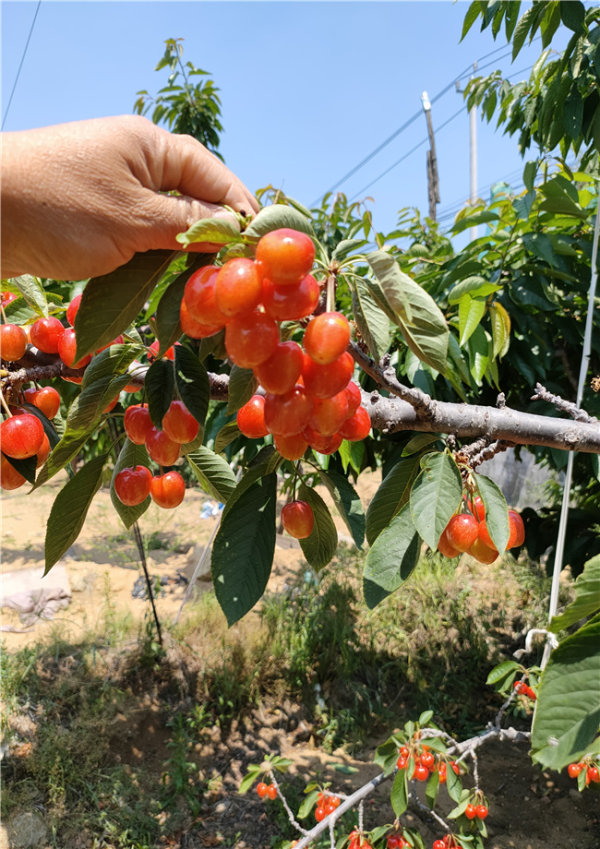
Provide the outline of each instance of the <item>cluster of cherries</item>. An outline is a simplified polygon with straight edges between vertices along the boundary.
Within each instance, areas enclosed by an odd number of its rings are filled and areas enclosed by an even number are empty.
[[[272,783],[268,784],[262,781],[257,784],[256,791],[258,795],[262,799],[267,798],[271,800],[275,800],[278,794],[276,785]]]
[[[517,694],[525,697],[534,701],[537,699],[536,693],[529,685],[522,681],[515,681],[513,687]]]
[[[433,844],[433,849],[460,849],[462,844],[457,843],[455,839],[452,834],[446,834],[443,838],[435,840]]]
[[[447,779],[447,761],[440,757],[436,759],[435,755],[426,744],[421,745],[417,744],[416,748],[412,751],[406,746],[401,746],[399,750],[399,755],[397,761],[397,766],[399,770],[403,770],[407,768],[409,764],[409,760],[412,754],[414,764],[412,773],[408,778],[420,781],[427,781],[431,773],[437,771],[440,783],[445,783]],[[453,771],[458,775],[460,771],[459,766],[454,761],[450,761],[450,765]]]
[[[579,762],[575,762],[568,765],[567,770],[569,777],[577,779],[584,770],[586,771],[585,776],[585,783],[587,787],[591,782],[600,783],[600,774],[599,763],[590,759]]]
[[[342,800],[337,795],[325,792],[319,792],[317,799],[317,805],[315,811],[315,818],[317,822],[320,822],[332,813],[338,808]]]
[[[458,557],[461,553],[466,552],[481,563],[492,564],[500,554],[491,538],[487,527],[485,505],[478,495],[472,502],[468,497],[464,499],[465,508],[464,512],[456,513],[451,519],[441,535],[438,545],[438,551],[450,558]],[[519,547],[523,544],[525,537],[524,523],[520,515],[515,510],[509,509],[508,513],[509,527],[509,537],[506,550]]]
[[[360,389],[352,379],[354,360],[347,350],[350,340],[350,325],[345,316],[335,311],[322,312],[307,322],[301,345],[294,341],[281,339],[280,323],[305,319],[315,313],[320,297],[320,286],[311,273],[315,256],[314,244],[307,234],[283,227],[265,234],[257,244],[255,258],[231,258],[222,267],[207,266],[194,273],[187,282],[180,309],[182,330],[191,338],[206,338],[224,329],[227,356],[236,366],[252,370],[261,388],[237,413],[237,425],[247,438],[259,439],[272,434],[275,447],[281,456],[291,461],[299,460],[309,447],[323,454],[332,454],[340,447],[342,440],[361,441],[370,432],[370,418],[361,403]],[[282,516],[283,527],[294,537],[304,538],[312,532],[314,516],[307,502],[295,501],[287,505]]]

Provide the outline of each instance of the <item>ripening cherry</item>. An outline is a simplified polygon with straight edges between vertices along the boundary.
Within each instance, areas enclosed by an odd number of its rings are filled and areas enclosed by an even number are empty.
[[[65,329],[59,319],[53,316],[46,318],[41,318],[35,321],[30,327],[29,336],[31,344],[43,352],[51,354],[55,354],[59,352],[58,345],[61,337]]]
[[[578,777],[582,770],[582,764],[578,763],[569,764],[567,769],[569,777],[574,779]]]
[[[170,509],[177,507],[183,501],[185,494],[185,481],[179,472],[172,470],[162,475],[152,477],[150,485],[150,494],[154,502],[161,508]]]
[[[264,396],[256,394],[237,411],[237,425],[242,434],[249,438],[256,439],[264,437],[270,432],[265,424],[264,415],[264,407],[265,401]]]
[[[429,775],[429,770],[424,766],[420,763],[416,763],[414,769],[413,778],[415,778],[419,781],[424,781],[428,779]]]
[[[487,806],[483,804],[476,805],[476,817],[483,820],[488,816],[488,810]]]
[[[433,753],[429,751],[424,751],[420,756],[420,761],[422,765],[428,769],[432,769],[435,761],[435,757]]]
[[[345,316],[338,312],[333,311],[320,314],[311,320],[306,328],[303,340],[304,349],[311,359],[321,365],[326,365],[338,359],[347,348],[350,340],[350,325]]]
[[[322,435],[308,425],[302,432],[303,437],[305,438],[312,449],[324,455],[329,455],[335,453],[339,448],[343,440],[342,436],[338,432],[331,435]]]
[[[71,327],[64,329],[64,330],[58,342],[58,347],[57,352],[67,367],[75,369],[84,368],[91,360],[91,355],[86,355],[77,362],[75,362],[77,344],[75,330]]]
[[[330,398],[322,399],[318,398],[314,400],[313,409],[309,425],[320,434],[327,436],[332,435],[338,431],[346,420],[348,416],[348,398],[345,390],[343,390]]]
[[[478,537],[479,523],[475,516],[469,513],[461,513],[453,516],[450,520],[446,528],[446,536],[448,541],[453,548],[460,552],[464,552],[468,550]]]
[[[302,433],[288,436],[274,435],[274,445],[279,454],[287,460],[294,461],[301,459],[304,455],[308,447],[308,443]]]
[[[466,817],[471,820],[475,818],[476,816],[476,806],[472,804],[468,804],[464,812]]]
[[[371,428],[371,423],[369,415],[364,407],[359,406],[353,415],[345,420],[339,429],[339,434],[345,439],[352,441],[361,441],[367,437]]]
[[[295,286],[308,274],[312,267],[315,255],[315,247],[313,241],[307,234],[288,228],[281,228],[264,235],[257,244],[256,251],[256,263],[261,279],[268,278],[277,286]]]
[[[21,359],[25,353],[27,345],[27,334],[23,327],[15,324],[7,323],[0,326],[0,355],[2,359],[8,362],[13,362]]]
[[[191,443],[198,435],[200,426],[199,423],[189,411],[183,402],[179,400],[173,400],[170,405],[162,420],[162,428],[165,433],[172,441],[181,444]]]
[[[159,465],[164,466],[170,466],[174,464],[178,458],[180,453],[180,445],[169,438],[163,431],[153,426],[148,432],[145,441],[146,448],[151,459]]]
[[[447,845],[445,841],[443,840],[438,839],[434,841],[433,845],[433,849],[447,849]]]
[[[495,544],[492,539],[488,529],[486,520],[484,519],[479,523],[478,532],[478,539],[486,546],[491,549],[496,549]]]
[[[447,532],[446,528],[442,533],[438,543],[437,550],[445,556],[449,558],[454,558],[459,556],[460,552],[452,546],[448,539]]]
[[[315,810],[315,818],[317,822],[321,822],[327,815],[326,809],[321,806],[318,806]]]
[[[299,320],[312,314],[318,305],[320,294],[320,286],[314,277],[309,274],[296,286],[276,286],[269,278],[263,279],[261,300],[267,314],[279,321]]]
[[[75,322],[75,317],[78,311],[82,297],[82,294],[78,294],[70,302],[66,312],[66,318],[68,322],[73,327]]]
[[[15,459],[22,459],[36,455],[42,446],[44,438],[44,430],[41,421],[34,415],[27,413],[10,416],[0,424],[0,449],[8,456]]]
[[[120,501],[127,506],[136,506],[145,500],[150,493],[150,489],[152,476],[150,471],[146,466],[138,465],[133,468],[127,468],[120,471],[116,476],[114,482],[114,486],[115,492]]]
[[[311,535],[314,525],[314,514],[312,508],[306,501],[301,500],[298,500],[287,503],[282,509],[281,516],[282,525],[287,532],[291,536],[297,539],[304,539]]]
[[[523,520],[519,513],[513,510],[508,510],[509,528],[509,539],[507,545],[507,550],[523,545],[525,538],[525,530]]]
[[[227,317],[231,317],[251,311],[260,303],[262,294],[262,285],[255,262],[248,258],[234,258],[229,260],[219,269],[215,282],[215,303],[220,312]]]
[[[268,787],[265,782],[261,781],[256,785],[256,791],[260,798],[264,799],[267,794]]]
[[[1,453],[0,458],[0,488],[7,491],[16,489],[23,485],[27,480],[16,470],[5,456]]]
[[[193,339],[198,339],[207,338],[214,335],[222,330],[223,325],[208,325],[198,322],[191,316],[184,297],[181,302],[180,309],[180,323],[184,334]]]
[[[400,755],[399,756],[397,760],[397,769],[402,770],[406,768],[408,763],[408,759],[406,756]]]
[[[309,422],[313,406],[313,401],[307,394],[305,390],[301,385],[297,384],[291,391],[282,395],[266,394],[265,399],[264,412],[265,424],[271,433],[284,436],[290,436],[302,432]]]
[[[220,269],[216,266],[210,265],[202,268],[192,274],[186,284],[183,297],[190,316],[193,320],[203,324],[223,327],[229,317],[219,308],[216,298],[216,280]]]
[[[482,542],[482,540],[478,537],[470,548],[468,553],[480,562],[488,565],[494,562],[498,556],[498,552],[496,549],[490,548]]]
[[[34,391],[30,402],[40,410],[49,419],[53,419],[57,414],[60,407],[60,395],[52,386],[46,386]]]
[[[331,397],[346,388],[354,370],[354,361],[351,355],[346,351],[339,357],[331,363],[324,365],[318,364],[305,353],[302,376],[307,393],[316,398],[326,398]]]
[[[130,406],[125,410],[124,419],[124,425],[126,433],[131,442],[138,445],[144,444],[149,433],[153,426],[147,405],[136,404]]]
[[[147,358],[149,362],[154,362],[158,355],[160,349],[160,345],[159,340],[155,340],[149,347],[147,353]],[[175,355],[174,346],[170,346],[162,355],[162,359],[166,359],[174,361]]]
[[[437,767],[438,774],[440,783],[445,783],[447,779],[447,765],[445,761],[440,761]]]
[[[255,367],[254,372],[259,382],[266,392],[273,394],[284,394],[293,388],[301,374],[304,360],[302,348],[294,341],[279,342],[272,355],[266,360]]]
[[[243,313],[230,320],[226,326],[225,335],[225,345],[229,359],[235,364],[243,368],[254,368],[269,359],[275,351],[279,342],[279,329],[275,320],[258,310]]]
[[[45,463],[45,462],[49,455],[51,450],[49,439],[46,433],[44,433],[44,437],[40,448],[37,453],[36,469]]]
[[[345,389],[348,402],[348,418],[357,410],[361,403],[361,394],[360,387],[354,381],[350,380]]]
[[[275,785],[276,784],[269,784],[267,790],[267,795],[270,800],[273,800],[277,798],[277,789]]]

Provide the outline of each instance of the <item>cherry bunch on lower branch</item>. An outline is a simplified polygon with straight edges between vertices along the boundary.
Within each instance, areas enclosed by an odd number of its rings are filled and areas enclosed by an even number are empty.
[[[458,557],[462,553],[467,552],[478,561],[485,564],[491,564],[496,560],[500,553],[492,539],[486,518],[486,509],[481,497],[469,498],[469,493],[465,493],[461,510],[453,515],[441,536],[438,545],[438,551],[446,556],[451,558]],[[522,517],[514,510],[508,509],[509,536],[504,551],[522,546],[526,537]]]
[[[578,789],[581,791],[593,783],[596,784],[600,783],[600,757],[597,755],[588,755],[583,760],[569,764],[567,770],[569,777],[578,780]]]

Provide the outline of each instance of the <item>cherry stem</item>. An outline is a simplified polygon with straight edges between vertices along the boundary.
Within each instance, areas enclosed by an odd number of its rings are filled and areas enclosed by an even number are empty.
[[[332,272],[328,276],[326,286],[326,311],[330,312],[334,311],[335,307],[335,291],[337,278],[336,274]]]
[[[3,304],[0,301],[0,311],[3,321],[3,323],[7,324],[8,323],[6,314],[4,308]]]
[[[8,417],[12,417],[12,413],[4,397],[4,395],[0,389],[0,402],[6,413],[7,413]]]

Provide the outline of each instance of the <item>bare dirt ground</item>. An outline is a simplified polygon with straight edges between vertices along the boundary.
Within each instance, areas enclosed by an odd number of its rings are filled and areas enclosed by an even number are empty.
[[[277,706],[264,706],[233,726],[225,738],[216,728],[198,750],[199,766],[220,779],[205,800],[199,819],[165,845],[189,849],[216,846],[256,849],[269,846],[277,832],[273,819],[253,793],[240,797],[235,791],[248,763],[259,763],[264,754],[277,751],[294,761],[290,776],[330,780],[337,791],[349,793],[379,772],[369,761],[378,739],[358,757],[341,750],[330,754],[319,748],[297,705],[285,702]],[[526,745],[492,743],[480,761],[480,779],[490,798],[489,849],[598,849],[600,845],[600,794],[588,791],[580,795],[566,774],[545,773],[531,764]],[[68,575],[73,601],[55,620],[39,622],[32,631],[2,633],[3,651],[13,652],[48,636],[58,625],[66,637],[75,640],[98,622],[109,606],[115,616],[142,622],[147,612],[147,601],[132,595],[141,574],[136,548],[131,534],[121,525],[105,490],[96,497],[80,537],[62,561]],[[172,622],[179,610],[185,589],[177,575],[191,568],[190,548],[209,539],[216,520],[199,518],[208,496],[197,490],[188,490],[183,506],[172,512],[151,506],[140,522],[142,532],[149,542],[148,567],[153,578],[168,580],[156,603],[161,621]],[[57,480],[30,497],[22,490],[2,495],[2,573],[34,569],[42,573],[45,524],[54,497],[63,481]],[[124,763],[160,764],[166,757],[166,734],[161,733],[160,704],[150,697],[116,723],[111,748]],[[289,576],[305,568],[299,548],[278,546],[269,591],[276,591]],[[365,811],[366,828],[394,820],[386,783],[368,801]],[[428,847],[440,834],[426,817],[420,820],[412,813],[404,819],[407,825],[419,828]],[[0,834],[0,846],[18,847],[25,845],[8,822]],[[94,835],[76,835],[66,849],[87,849],[93,845]],[[365,507],[378,481],[366,476],[360,492]],[[2,624],[18,629],[22,626],[15,612],[3,611]],[[348,776],[338,770],[339,764],[357,770]],[[201,592],[211,592],[209,582],[200,583]],[[49,846],[47,838],[31,846]],[[348,533],[339,521],[341,534]]]

